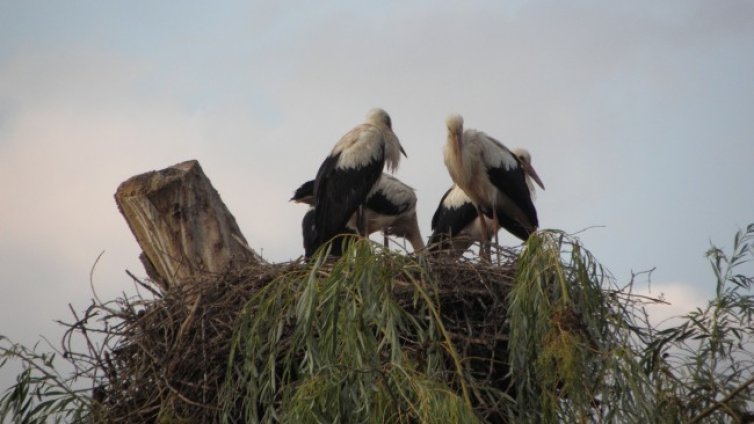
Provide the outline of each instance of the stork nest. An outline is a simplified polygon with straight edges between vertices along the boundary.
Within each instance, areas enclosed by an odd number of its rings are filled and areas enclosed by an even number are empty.
[[[261,289],[287,273],[305,271],[312,266],[301,261],[277,264],[256,264],[220,275],[213,275],[189,285],[159,291],[154,284],[137,280],[139,295],[107,302],[95,301],[69,328],[63,340],[65,354],[77,363],[81,372],[94,377],[92,416],[96,422],[159,422],[167,417],[172,420],[210,423],[220,421],[219,399],[228,374],[229,356],[239,315],[250,298]],[[435,292],[443,323],[468,371],[474,378],[502,391],[508,390],[507,372],[506,297],[514,279],[517,251],[501,248],[491,264],[465,258],[453,259],[439,255],[421,259],[431,278],[419,282]],[[393,295],[397,303],[411,313],[418,312],[413,290],[399,281],[394,285]],[[476,402],[475,407],[480,417],[495,421],[493,407]],[[73,352],[73,339],[84,336],[88,349],[84,352]],[[333,266],[326,263],[319,272],[327,273]],[[104,337],[103,341],[97,337],[96,332]]]

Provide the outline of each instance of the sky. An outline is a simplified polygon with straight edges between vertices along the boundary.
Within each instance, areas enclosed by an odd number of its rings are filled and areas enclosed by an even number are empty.
[[[450,180],[442,159],[447,114],[462,113],[466,127],[484,131],[511,147],[526,147],[547,190],[538,192],[536,203],[541,227],[581,233],[577,236],[621,282],[630,279],[631,272],[652,269],[651,292],[673,303],[656,313],[663,317],[689,310],[714,294],[714,279],[704,255],[711,243],[729,249],[734,232],[754,221],[754,6],[754,2],[742,0],[603,1],[599,0],[550,1],[218,2],[164,1],[0,1],[0,288],[0,334],[31,345],[44,336],[56,343],[62,332],[54,320],[71,320],[68,304],[81,311],[92,298],[89,278],[101,299],[135,291],[125,270],[145,276],[137,257],[140,250],[112,198],[119,183],[134,175],[197,158],[251,245],[269,261],[287,261],[302,254],[300,221],[306,209],[287,201],[297,185],[311,178],[336,141],[377,105],[387,110],[407,154],[395,176],[417,189],[419,223],[425,238],[429,236],[431,217]],[[0,390],[13,382],[7,370],[0,371]],[[518,241],[501,232],[501,242],[514,246]]]

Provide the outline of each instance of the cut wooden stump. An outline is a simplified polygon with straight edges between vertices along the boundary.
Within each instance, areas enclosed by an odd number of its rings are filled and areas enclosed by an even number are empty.
[[[153,171],[132,177],[120,184],[115,194],[115,200],[143,252],[140,258],[149,276],[164,289],[196,281],[204,274],[221,272],[264,261],[248,245],[236,222],[196,160],[189,160],[159,171]]]

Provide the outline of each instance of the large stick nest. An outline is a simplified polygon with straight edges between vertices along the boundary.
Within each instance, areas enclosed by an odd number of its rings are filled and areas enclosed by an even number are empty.
[[[68,330],[64,342],[66,352],[90,365],[89,373],[96,375],[93,397],[95,401],[94,419],[109,422],[157,422],[166,417],[184,419],[188,422],[219,422],[219,395],[227,375],[229,354],[235,327],[241,310],[253,295],[285,273],[305,271],[310,265],[299,262],[278,264],[259,264],[220,275],[213,275],[192,284],[157,292],[149,282],[136,282],[151,293],[104,303],[95,301],[82,318]],[[443,322],[467,368],[476,379],[503,391],[508,390],[507,348],[505,298],[513,282],[516,252],[503,249],[496,264],[438,256],[422,259],[432,278]],[[416,310],[412,291],[397,281],[393,294],[397,302],[408,311]],[[87,353],[71,353],[71,337],[84,334],[89,348]],[[476,404],[478,416],[496,421],[496,413],[491,406]],[[88,335],[96,331],[104,335],[104,343],[93,343]],[[327,263],[320,272],[328,272]],[[413,346],[418,353],[421,346]]]

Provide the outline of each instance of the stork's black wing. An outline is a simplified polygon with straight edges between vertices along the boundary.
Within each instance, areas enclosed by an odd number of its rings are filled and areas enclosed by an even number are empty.
[[[315,206],[315,220],[317,247],[326,242],[336,235],[345,232],[345,227],[350,218],[365,201],[368,193],[381,175],[384,165],[384,152],[380,152],[376,159],[356,167],[349,168],[339,167],[338,162],[340,154],[329,156],[323,163],[318,171],[314,186]]]
[[[523,225],[519,222],[509,217],[508,215],[498,212],[498,222],[501,227],[521,240],[526,241],[533,230]]]
[[[475,205],[471,202],[465,202],[460,205],[453,205],[453,207],[449,207],[445,205],[445,200],[453,188],[451,188],[444,194],[432,219],[432,227],[433,231],[428,243],[430,246],[458,235],[463,229],[474,221],[478,215]],[[441,245],[440,248],[448,248]]]
[[[376,190],[366,199],[365,206],[375,212],[381,215],[392,216],[398,215],[408,210],[411,205],[411,202],[405,202],[397,203],[391,200],[383,190]]]
[[[306,258],[311,258],[316,252],[319,246],[316,239],[317,234],[315,226],[315,211],[312,207],[304,216],[302,220],[302,228],[303,242]],[[343,238],[336,238],[337,241],[333,243],[330,254],[334,256],[341,256],[342,252]],[[347,228],[340,233],[346,237],[350,235],[355,235],[355,232]]]
[[[431,227],[433,231],[436,229],[441,218],[444,214],[443,213],[444,204],[447,197],[453,189],[452,187],[446,191],[443,195],[434,214],[433,215],[431,223]]]
[[[517,227],[510,222],[518,222],[509,216],[505,217],[500,215],[508,215],[503,211],[499,210],[497,211],[499,223],[504,228],[520,238],[521,230],[525,231],[526,236],[521,239],[526,240],[529,234],[535,230],[538,226],[538,218],[525,177],[522,166],[520,165],[511,169],[507,169],[501,164],[497,167],[488,168],[488,175],[493,185],[518,206],[529,222],[519,222],[517,226],[521,228],[507,228],[504,222],[508,222],[512,227]]]

